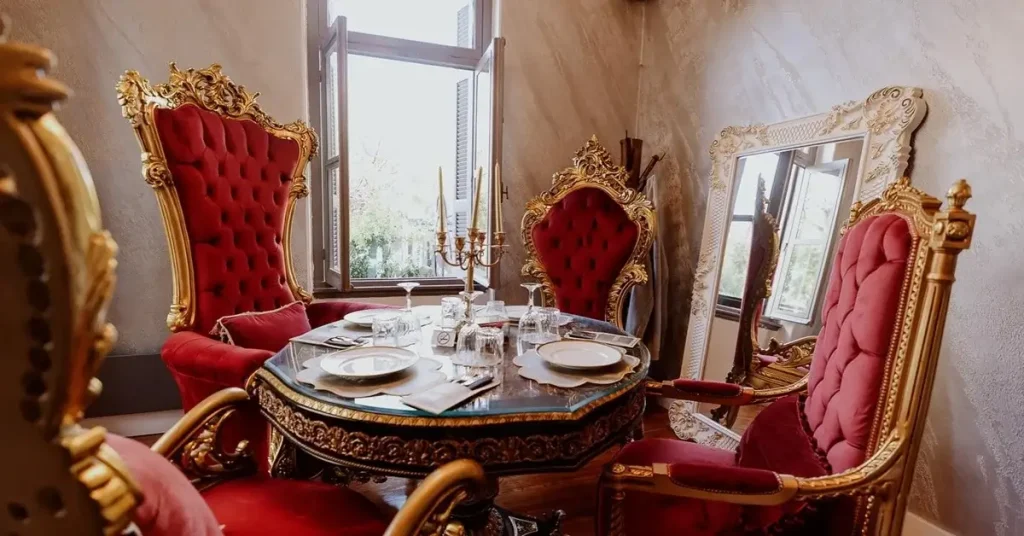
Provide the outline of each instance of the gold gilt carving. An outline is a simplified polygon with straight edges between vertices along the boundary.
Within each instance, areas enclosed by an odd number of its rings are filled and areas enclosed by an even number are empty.
[[[230,451],[224,451],[219,435],[224,422],[235,412],[234,408],[221,408],[203,422],[181,449],[178,460],[178,464],[182,471],[199,488],[233,476],[250,472],[254,467],[248,451],[248,440],[241,441]]]
[[[154,188],[159,204],[170,251],[173,276],[172,304],[166,321],[173,332],[191,328],[195,318],[196,291],[190,245],[182,210],[155,123],[156,109],[173,109],[186,105],[193,105],[229,118],[254,121],[273,136],[294,141],[299,146],[299,157],[292,173],[289,194],[284,210],[282,237],[287,282],[296,299],[310,303],[312,297],[297,281],[291,253],[291,233],[297,201],[310,193],[304,172],[308,163],[318,150],[316,134],[302,121],[281,125],[264,112],[257,101],[259,93],[250,92],[224,75],[219,65],[215,64],[207,68],[181,70],[172,62],[167,83],[152,85],[136,71],[126,71],[116,85],[118,101],[124,116],[134,128],[142,150],[142,172],[144,181]]]
[[[420,468],[424,473],[432,468],[460,458],[471,458],[484,465],[508,465],[527,461],[532,463],[574,461],[578,455],[606,442],[610,437],[641,416],[645,400],[642,390],[634,390],[627,400],[612,411],[577,430],[558,434],[535,434],[523,436],[486,436],[474,439],[424,439],[372,434],[345,427],[344,421],[328,421],[299,412],[263,384],[255,386],[255,394],[263,411],[280,428],[304,444],[325,453],[370,466],[391,465]]]
[[[638,228],[637,241],[631,254],[611,285],[605,310],[605,320],[621,328],[624,323],[622,310],[623,300],[633,286],[647,283],[648,277],[644,262],[654,240],[656,231],[656,217],[653,206],[643,193],[625,186],[628,175],[624,168],[614,165],[608,152],[593,135],[572,159],[573,165],[554,174],[552,187],[527,203],[521,227],[527,261],[522,269],[522,276],[540,281],[545,303],[555,303],[555,287],[540,258],[532,233],[533,227],[544,219],[551,207],[573,192],[585,188],[596,188],[603,191],[622,207],[628,217]]]
[[[0,385],[9,396],[11,411],[5,421],[4,451],[9,472],[5,477],[5,504],[12,535],[21,531],[16,525],[24,525],[28,534],[49,530],[61,533],[120,534],[130,523],[134,508],[141,500],[140,490],[106,440],[106,431],[99,427],[86,429],[78,424],[89,404],[100,394],[101,386],[95,375],[114,342],[117,333],[105,318],[114,287],[116,245],[104,229],[93,182],[80,152],[52,113],[55,105],[69,96],[66,86],[47,77],[56,59],[46,48],[6,40],[7,19],[0,15],[0,154],[0,268],[5,306],[0,313],[0,336],[4,337],[5,361],[9,369]]]

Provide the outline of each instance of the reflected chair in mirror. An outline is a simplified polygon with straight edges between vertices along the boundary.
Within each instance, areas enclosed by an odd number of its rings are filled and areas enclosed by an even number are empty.
[[[257,472],[245,442],[224,452],[219,432],[235,411],[252,403],[242,389],[228,388],[199,403],[150,449],[138,442],[79,424],[85,410],[103,388],[94,375],[116,339],[116,330],[106,320],[106,311],[114,290],[117,246],[104,228],[92,180],[81,154],[52,114],[54,104],[67,98],[67,89],[45,76],[54,61],[48,50],[6,41],[0,32],[0,121],[0,290],[9,302],[0,312],[0,337],[4,339],[2,421],[5,433],[0,449],[5,475],[0,481],[0,501],[7,507],[0,519],[0,533],[24,536],[142,534],[149,536],[261,535],[265,534],[318,535],[322,534],[411,536],[422,533],[457,533],[462,527],[448,520],[452,508],[486,484],[482,468],[470,459],[446,463],[428,477],[389,523],[372,502],[351,490],[322,482],[271,479]]]
[[[168,242],[173,273],[173,296],[167,323],[173,333],[164,344],[160,355],[177,383],[185,411],[222,388],[243,386],[249,375],[293,337],[370,305],[346,302],[311,302],[312,298],[297,281],[292,259],[291,234],[297,201],[309,194],[304,171],[318,147],[315,133],[301,121],[280,125],[264,112],[255,99],[259,96],[232,82],[216,64],[204,69],[179,70],[172,62],[167,83],[152,85],[136,71],[127,71],[117,83],[118,100],[142,147],[142,176],[156,194]],[[224,319],[236,326],[234,337],[223,336]],[[228,344],[210,335],[216,327]]]
[[[683,379],[648,385],[651,391],[669,398],[714,404],[737,405],[769,403],[746,428],[736,452],[678,440],[645,439],[628,444],[604,470],[600,481],[599,534],[843,534],[900,535],[930,399],[958,254],[970,245],[976,217],[963,209],[971,193],[966,181],[957,181],[949,191],[944,211],[939,200],[911,187],[906,177],[890,185],[877,200],[854,205],[833,262],[809,375],[784,388],[760,389],[728,383]]]
[[[771,293],[771,283],[778,260],[779,240],[777,222],[767,210],[768,202],[765,191],[765,181],[759,176],[752,212],[752,226],[749,257],[739,312],[738,332],[732,367],[725,382],[751,386],[752,377],[772,357],[760,356],[759,337],[764,301]],[[737,418],[739,406],[722,405],[711,412],[711,417],[730,428]]]
[[[631,287],[648,282],[648,276],[644,263],[654,240],[656,226],[655,213],[651,202],[641,193],[625,186],[628,175],[624,168],[614,165],[609,154],[594,136],[575,154],[572,166],[554,174],[552,187],[527,203],[521,229],[527,256],[522,275],[540,282],[545,303],[554,305],[563,312],[609,322],[620,328],[624,326],[623,305]]]

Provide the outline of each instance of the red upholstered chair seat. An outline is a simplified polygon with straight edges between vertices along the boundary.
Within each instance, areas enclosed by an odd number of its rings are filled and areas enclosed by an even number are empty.
[[[213,536],[223,534],[227,536],[287,535],[294,536],[378,536],[384,533],[388,521],[370,501],[355,491],[323,483],[252,477],[230,480],[199,493],[177,468],[168,461],[136,441],[108,434],[107,441],[118,453],[142,490],[143,502],[135,512],[135,522],[145,536]]]
[[[670,476],[692,482],[710,481],[709,487],[738,491],[772,484],[765,477],[774,473],[810,477],[842,472],[860,464],[868,457],[886,366],[893,342],[900,297],[907,283],[907,267],[917,239],[903,216],[883,214],[864,219],[846,233],[838,246],[823,307],[823,324],[812,359],[806,398],[802,401],[795,395],[777,400],[762,411],[746,429],[736,454],[680,441],[644,440],[626,446],[614,462],[639,465],[670,463]],[[623,510],[628,534],[723,535],[775,533],[828,534],[849,533],[850,503],[791,503],[778,507],[758,507],[662,496],[631,491],[626,494]],[[717,382],[677,382],[676,387],[700,392],[724,389]]]
[[[550,208],[545,217],[532,228],[532,236],[539,258],[553,285],[557,307],[564,312],[596,319],[604,319],[610,289],[619,273],[628,261],[637,241],[638,230],[621,206],[600,188],[588,187],[572,192]]]

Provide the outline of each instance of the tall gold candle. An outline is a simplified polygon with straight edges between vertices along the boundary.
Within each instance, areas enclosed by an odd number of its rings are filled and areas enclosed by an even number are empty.
[[[478,229],[478,222],[480,206],[482,183],[482,167],[478,167],[476,171],[476,176],[474,198],[474,202],[470,229]]]
[[[446,233],[446,221],[447,219],[444,195],[443,178],[442,170],[441,166],[438,166],[438,182],[439,186],[438,199],[438,233]]]
[[[501,209],[502,199],[502,184],[500,168],[500,163],[495,162],[494,169],[493,189],[494,193],[493,197],[494,201],[495,225],[495,232],[503,232],[502,213]]]

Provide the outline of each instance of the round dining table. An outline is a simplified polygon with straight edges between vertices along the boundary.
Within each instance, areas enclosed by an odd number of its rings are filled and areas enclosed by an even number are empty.
[[[270,467],[273,476],[291,478],[322,478],[342,484],[384,480],[387,476],[422,478],[446,462],[466,458],[480,462],[493,484],[493,490],[478,502],[484,504],[497,494],[498,477],[576,470],[615,444],[622,444],[641,435],[645,405],[644,383],[650,363],[650,352],[640,343],[625,352],[639,358],[639,364],[620,381],[607,385],[587,384],[574,388],[559,388],[521,377],[513,360],[517,353],[516,329],[514,323],[509,327],[504,362],[487,370],[502,383],[453,408],[437,415],[405,405],[396,395],[380,395],[363,398],[345,398],[300,382],[296,378],[304,363],[337,349],[294,341],[264,364],[249,380],[247,389],[271,424]],[[478,370],[452,364],[453,349],[431,346],[433,323],[425,325],[415,351],[443,363],[441,370],[450,380]],[[611,324],[574,316],[569,327],[622,334]],[[429,314],[437,321],[439,307],[418,307],[419,314]],[[343,325],[350,332],[355,326]]]

